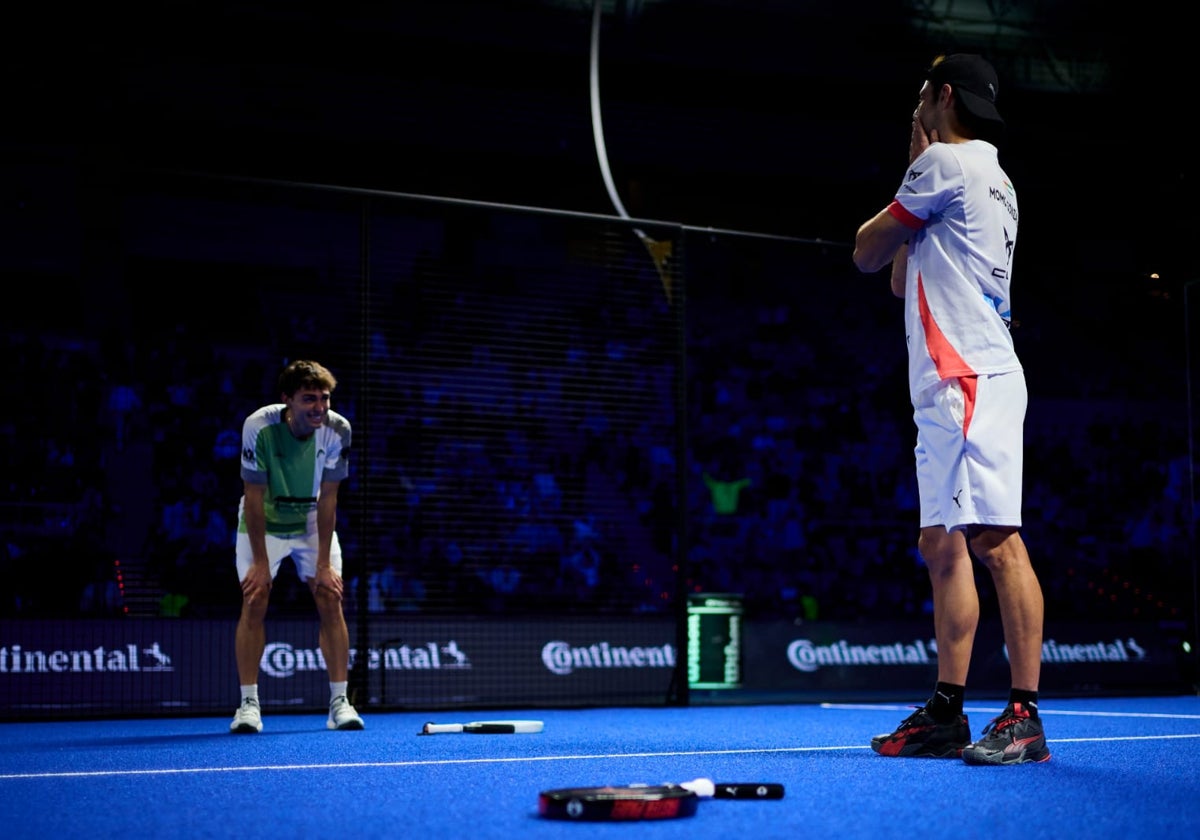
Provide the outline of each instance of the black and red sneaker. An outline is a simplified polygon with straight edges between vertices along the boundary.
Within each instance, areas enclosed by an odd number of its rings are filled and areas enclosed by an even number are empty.
[[[938,723],[923,705],[902,722],[894,732],[875,736],[871,742],[871,748],[882,756],[940,758],[957,758],[972,741],[967,717],[961,714],[948,723]]]
[[[1031,716],[1029,711],[1020,703],[1014,703],[1007,706],[1001,714],[990,722],[983,730],[983,738],[963,749],[962,756],[965,763],[975,765],[1002,765],[1049,761],[1050,755],[1040,719]]]

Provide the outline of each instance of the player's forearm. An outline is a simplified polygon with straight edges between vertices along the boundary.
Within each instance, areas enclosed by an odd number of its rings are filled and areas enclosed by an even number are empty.
[[[905,294],[907,269],[908,245],[902,244],[893,258],[892,263],[890,283],[893,294],[898,297],[903,298]]]
[[[317,503],[317,525],[318,545],[317,568],[328,568],[331,564],[330,554],[333,534],[336,526],[336,495],[328,495],[323,492]]]
[[[256,504],[248,498],[243,511],[243,518],[255,563],[267,563],[267,555],[265,538],[266,532],[266,524],[265,513],[261,503]]]
[[[860,226],[856,234],[854,250],[852,256],[855,265],[862,273],[874,273],[881,270],[891,262],[897,253],[900,246],[907,240],[908,232],[901,227],[885,208]]]

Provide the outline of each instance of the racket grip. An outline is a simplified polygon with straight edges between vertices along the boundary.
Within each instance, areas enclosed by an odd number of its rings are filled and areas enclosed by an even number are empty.
[[[777,783],[732,783],[724,782],[714,784],[711,797],[721,799],[752,799],[756,800],[769,799],[782,799],[784,795],[784,785]]]
[[[448,734],[461,733],[465,730],[462,724],[437,724],[430,722],[425,724],[420,734]]]
[[[461,731],[473,734],[512,734],[518,731],[516,725],[509,723],[488,723],[473,723],[462,727]]]

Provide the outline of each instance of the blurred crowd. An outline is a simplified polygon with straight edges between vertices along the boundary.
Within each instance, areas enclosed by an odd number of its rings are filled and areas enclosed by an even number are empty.
[[[546,311],[499,311],[485,328],[476,323],[497,304],[477,289],[428,298],[393,324],[384,317],[367,338],[369,386],[344,359],[326,360],[342,380],[333,405],[355,423],[354,461],[339,520],[352,608],[372,613],[632,613],[670,610],[682,591],[738,593],[756,618],[848,621],[920,617],[931,611],[923,563],[916,552],[917,508],[899,312],[887,302],[865,307],[856,299],[808,301],[802,289],[764,295],[771,269],[762,265],[729,286],[701,276],[689,292],[686,321],[677,321],[653,272],[626,278],[650,290],[607,299],[570,298],[563,326],[546,326]],[[22,407],[4,415],[10,460],[0,498],[5,617],[162,615],[176,617],[232,616],[240,605],[232,552],[240,484],[238,458],[242,418],[271,399],[281,358],[264,347],[212,342],[201,325],[182,318],[151,330],[86,336],[14,329],[3,337]],[[1053,620],[1179,620],[1188,610],[1190,569],[1188,437],[1182,381],[1165,388],[1118,348],[1082,378],[1035,326],[1018,337],[1032,392],[1027,428],[1025,532]],[[272,602],[274,610],[312,610],[307,594],[286,570]],[[677,329],[686,330],[686,362],[679,368]],[[416,318],[440,324],[409,339]],[[1088,325],[1083,321],[1061,341],[1076,341]],[[610,293],[612,277],[589,280]]]

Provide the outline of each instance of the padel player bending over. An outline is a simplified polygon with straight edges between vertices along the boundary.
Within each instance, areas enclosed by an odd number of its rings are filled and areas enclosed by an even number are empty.
[[[257,684],[260,663],[265,647],[265,621],[272,585],[284,557],[290,556],[300,579],[306,582],[313,595],[320,621],[319,645],[327,666],[331,692],[327,728],[341,730],[363,730],[363,721],[347,698],[349,635],[343,612],[342,554],[335,529],[339,483],[347,477],[351,430],[348,420],[330,409],[331,394],[337,383],[332,373],[317,362],[300,360],[287,365],[278,378],[281,403],[262,407],[246,418],[243,427],[241,465],[244,492],[240,504],[235,560],[244,598],[236,631],[236,658],[242,698],[229,729],[234,733],[257,733],[263,730]]]

